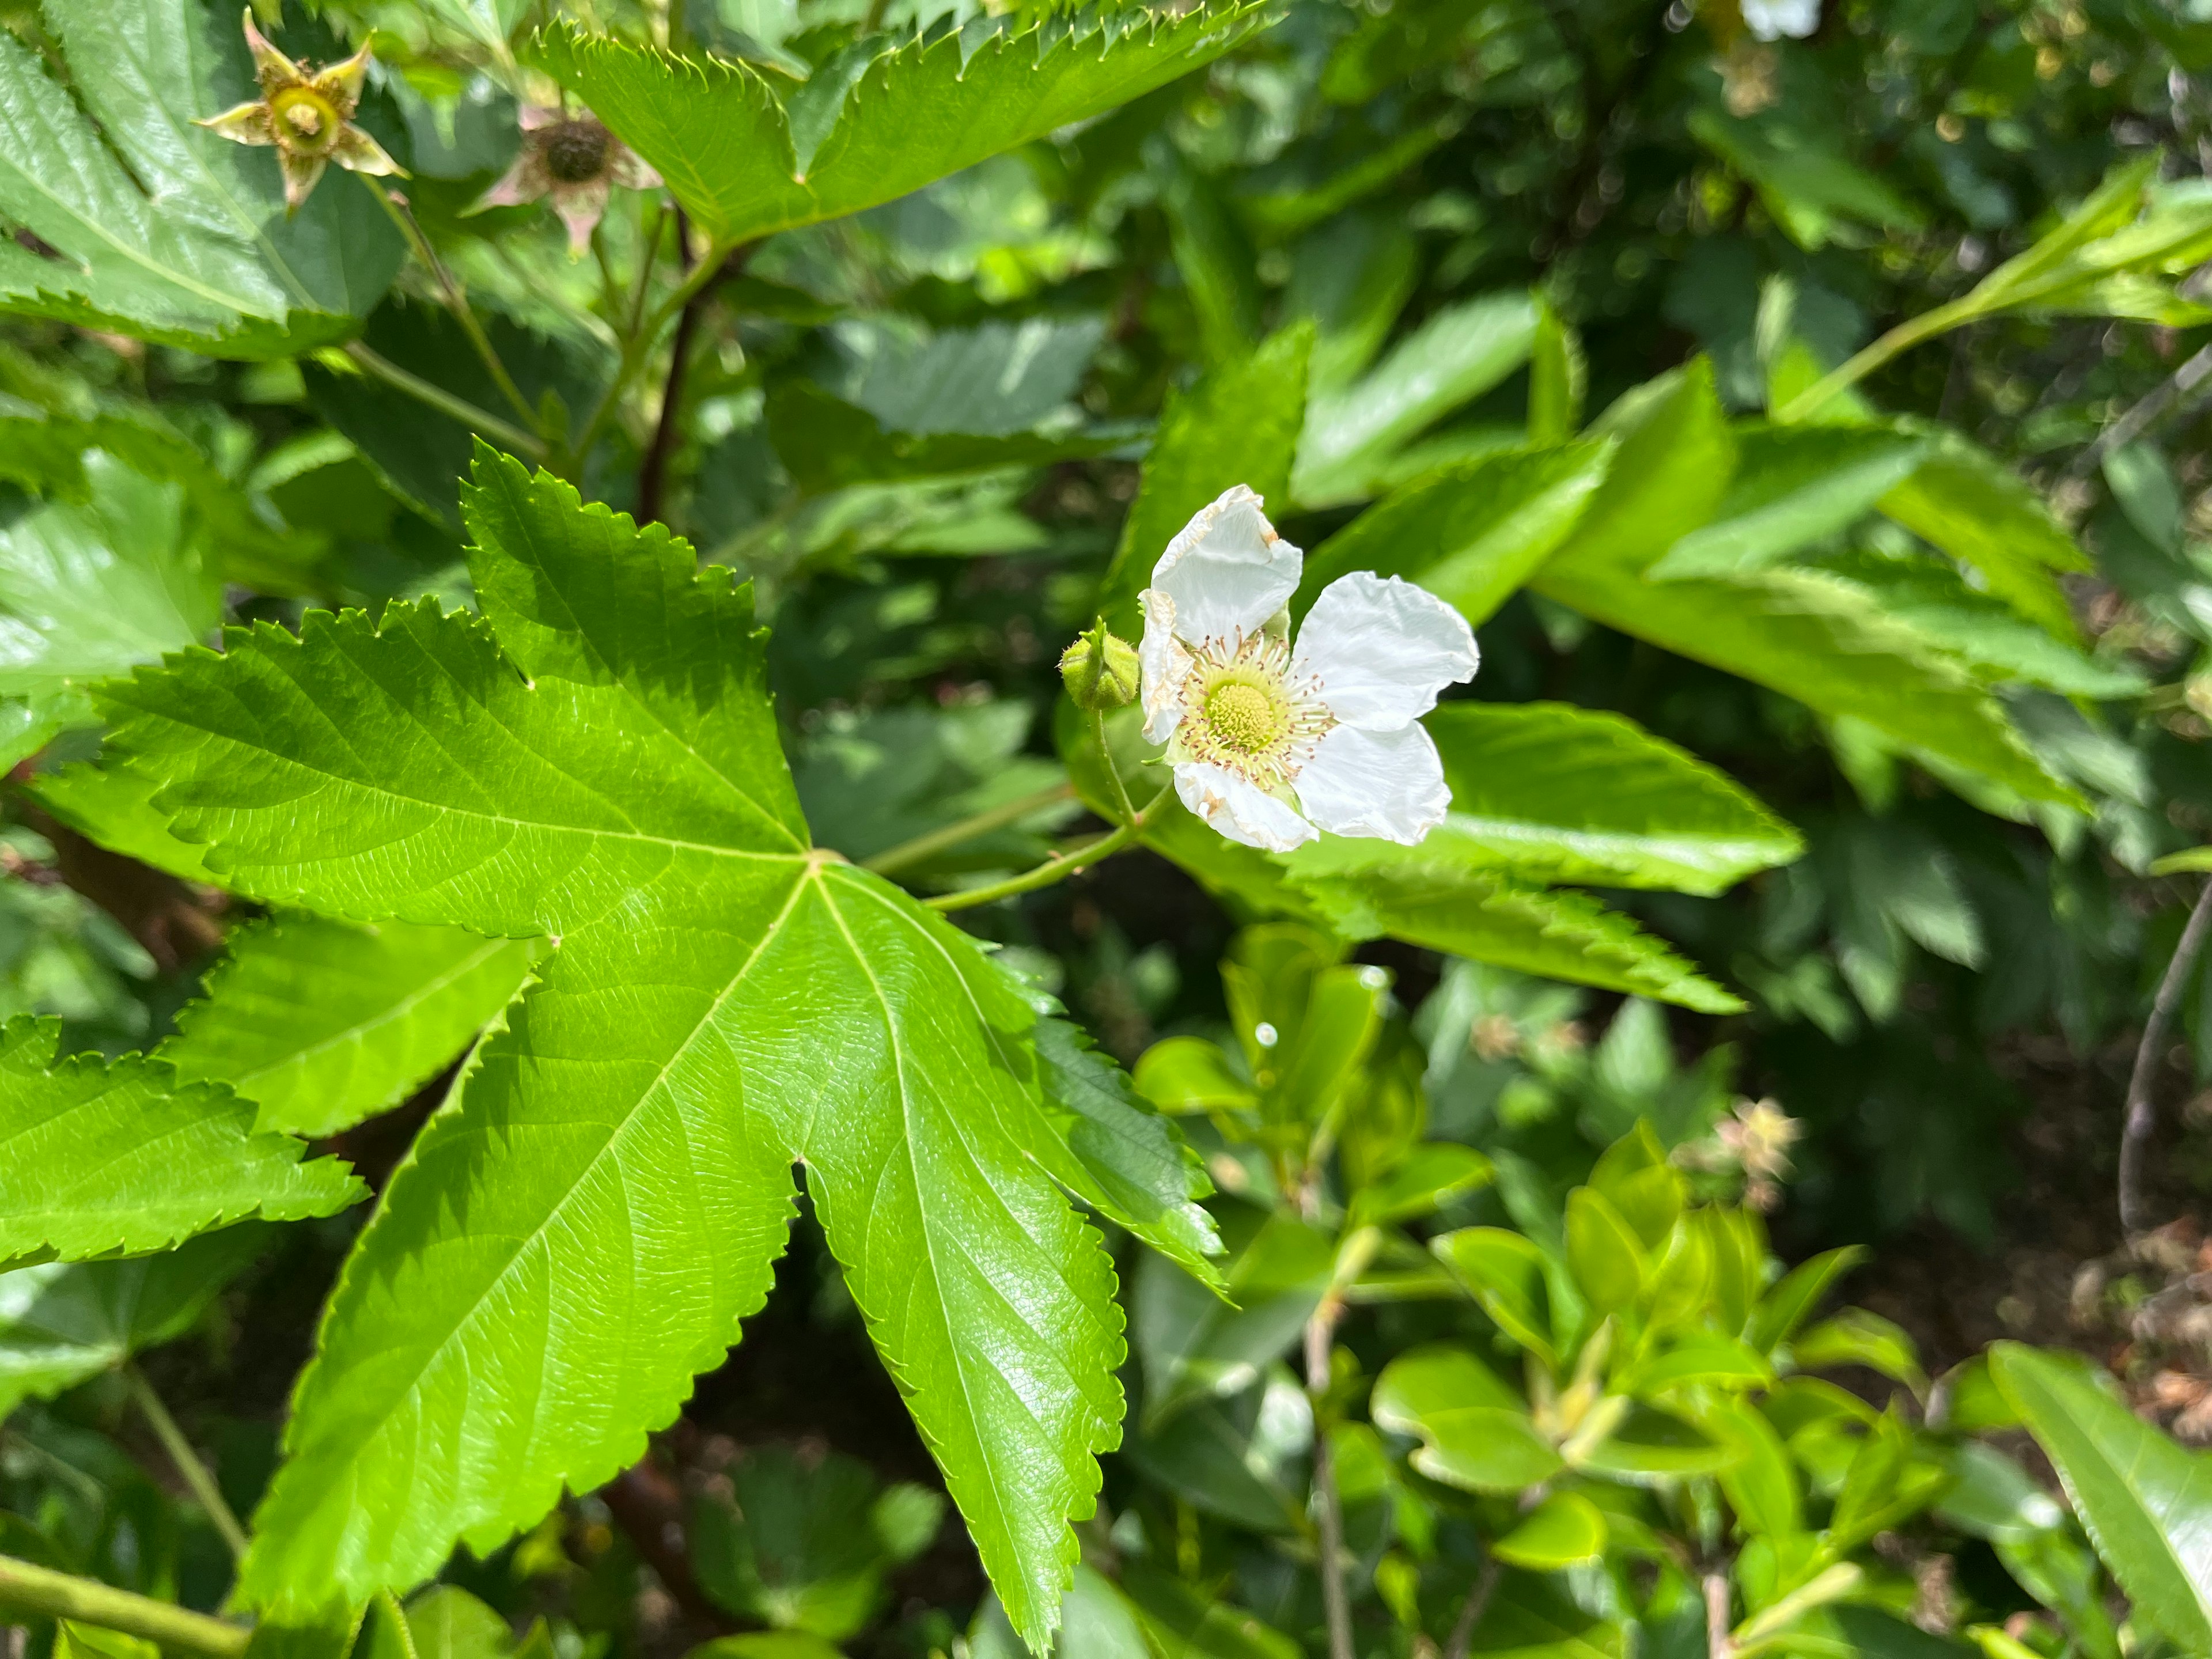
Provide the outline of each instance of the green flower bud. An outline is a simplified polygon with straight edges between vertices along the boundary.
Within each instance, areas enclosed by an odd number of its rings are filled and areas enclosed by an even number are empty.
[[[1089,711],[1111,710],[1129,703],[1137,696],[1141,677],[1137,649],[1109,632],[1102,617],[1091,629],[1078,637],[1064,652],[1059,666],[1068,693],[1079,707]]]

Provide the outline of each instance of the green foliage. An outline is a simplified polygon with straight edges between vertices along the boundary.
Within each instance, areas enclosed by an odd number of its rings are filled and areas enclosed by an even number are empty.
[[[33,49],[12,36],[0,41],[0,211],[52,251],[0,242],[0,308],[237,357],[278,357],[344,337],[383,295],[404,254],[399,236],[364,191],[349,184],[320,191],[300,216],[287,216],[276,162],[191,124],[237,104],[252,82],[249,67],[224,23],[190,0],[96,0],[57,9],[53,20],[70,74],[66,84],[50,73]]]
[[[163,1061],[129,1054],[110,1064],[92,1054],[54,1061],[60,1030],[58,1022],[16,1018],[0,1029],[0,1061],[8,1085],[0,1103],[0,1137],[9,1152],[0,1182],[0,1265],[83,1261],[164,1250],[196,1234],[256,1215],[279,1220],[331,1214],[366,1195],[345,1164],[331,1158],[302,1162],[303,1145],[284,1134],[257,1131],[252,1105],[219,1083],[184,1081]]]

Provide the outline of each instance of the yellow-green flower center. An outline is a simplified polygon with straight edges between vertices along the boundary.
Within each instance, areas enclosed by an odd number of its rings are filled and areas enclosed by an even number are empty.
[[[1206,720],[1221,744],[1245,755],[1255,754],[1269,746],[1284,732],[1287,712],[1278,700],[1257,684],[1238,680],[1227,680],[1213,688],[1205,705]]]
[[[283,88],[270,97],[271,126],[280,146],[292,154],[307,155],[321,155],[333,147],[344,125],[335,106],[311,87],[301,85]]]

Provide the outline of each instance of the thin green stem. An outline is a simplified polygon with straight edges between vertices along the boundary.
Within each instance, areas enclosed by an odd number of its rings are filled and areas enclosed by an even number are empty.
[[[1134,823],[1138,815],[1109,745],[1104,710],[1092,710],[1093,731],[1102,763],[1114,786],[1116,799],[1121,810],[1121,821],[1124,823]]]
[[[579,460],[587,453],[624,391],[645,363],[663,328],[688,305],[691,298],[720,274],[723,263],[732,248],[716,242],[685,276],[683,282],[659,304],[624,344],[617,367],[569,453]]]
[[[515,453],[541,463],[547,458],[546,447],[539,439],[391,362],[356,339],[343,348],[346,356],[361,369],[492,439]]]
[[[1967,297],[1929,311],[1893,328],[1772,414],[1776,422],[1787,423],[1805,420],[1818,413],[1831,399],[1911,348],[1972,319],[1976,313]]]
[[[927,906],[944,913],[964,909],[1054,884],[1121,850],[1136,840],[1153,811],[1164,800],[1170,789],[1164,789],[1128,823],[1066,854],[1060,854],[1027,872],[995,884],[923,900]]]
[[[1064,781],[973,815],[951,824],[913,838],[863,861],[861,867],[879,874],[891,874],[923,862],[939,853],[965,843],[1020,821],[1036,812],[1073,798],[1073,785]]]
[[[449,309],[461,326],[500,391],[527,428],[536,428],[537,416],[505,367],[453,276],[431,246],[409,209],[373,177],[362,176],[406,239],[413,252],[432,274]]]
[[[216,1659],[236,1659],[246,1651],[251,1634],[246,1628],[91,1580],[45,1568],[9,1557],[0,1555],[0,1606],[20,1615],[70,1620],[149,1639],[168,1650]]]
[[[126,1366],[123,1373],[134,1401],[147,1419],[170,1459],[230,1550],[234,1560],[243,1560],[249,1545],[248,1534],[222,1494],[218,1485],[148,1380],[136,1366]]]

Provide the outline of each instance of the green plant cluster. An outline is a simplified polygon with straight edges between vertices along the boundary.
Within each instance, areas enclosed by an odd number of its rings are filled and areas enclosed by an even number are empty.
[[[2212,978],[2195,971],[2212,894],[2212,541],[2200,389],[2212,376],[2212,16],[2160,0],[0,0],[0,1639],[9,1659],[1010,1659],[2165,1657],[2212,1653],[2212,1347],[2188,1203],[2203,1195],[2179,1098],[2212,1077]],[[1331,835],[1276,853],[1224,837],[1146,736],[1146,586],[1178,532],[1238,485],[1305,554],[1285,626],[1358,572],[1415,584],[1476,630],[1482,671],[1424,717],[1450,808],[1418,842]],[[2083,1328],[2116,1310],[2124,1347],[1957,1340],[1836,1300],[1863,1262],[1913,1265],[1935,1238],[2047,1251],[2064,1206]],[[2030,1117],[2072,1149],[2018,1201]]]

